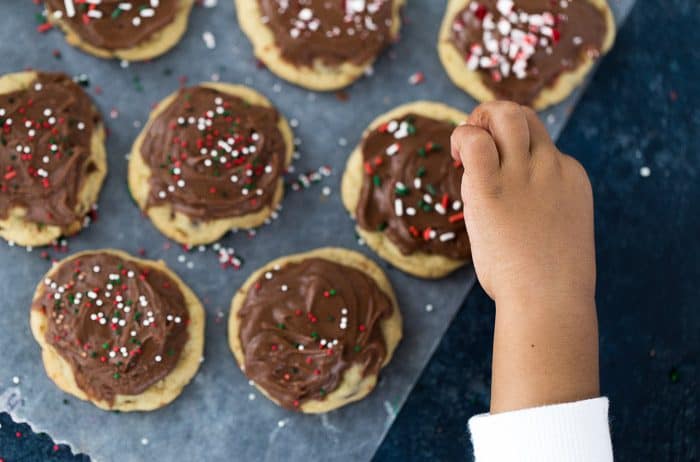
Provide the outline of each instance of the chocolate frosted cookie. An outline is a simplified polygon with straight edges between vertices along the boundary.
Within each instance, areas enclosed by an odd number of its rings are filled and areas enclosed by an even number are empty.
[[[457,123],[466,120],[466,114],[441,104],[428,102],[417,102],[399,107],[373,121],[366,132],[362,141],[349,158],[342,181],[342,200],[350,215],[357,220],[357,232],[366,243],[383,258],[405,272],[424,278],[438,278],[446,275],[470,260],[469,241],[463,220],[460,193],[462,169],[455,165],[450,155],[450,136]]]
[[[266,396],[282,407],[307,413],[323,413],[363,398],[374,388],[379,372],[390,360],[402,334],[401,315],[390,283],[379,267],[361,254],[348,250],[336,248],[324,248],[310,252],[284,257],[271,262],[253,274],[238,291],[233,299],[229,322],[229,344],[239,365],[244,372]]]
[[[177,44],[186,30],[190,11],[196,0],[45,0],[48,21],[57,25],[64,31],[68,43],[100,58],[114,58],[132,61],[148,60],[163,54]]]
[[[42,349],[43,362],[48,375],[60,389],[81,399],[90,401],[102,409],[125,411],[152,410],[172,402],[196,373],[202,356],[204,340],[204,310],[196,296],[164,263],[137,259],[117,250],[98,250],[78,253],[60,262],[51,269],[36,289],[33,300],[30,321],[32,332]]]
[[[157,105],[144,129],[135,142],[130,156],[128,177],[131,193],[141,209],[145,211],[157,228],[168,237],[184,244],[194,245],[214,242],[231,229],[256,227],[264,223],[281,201],[284,189],[282,175],[291,161],[293,150],[292,133],[285,118],[278,113],[262,95],[246,87],[227,84],[204,83],[199,86],[183,89],[169,96]]]
[[[613,16],[606,0],[450,0],[441,29],[438,48],[442,62],[454,83],[480,101],[499,99],[510,100],[539,109],[543,109],[564,99],[584,80],[597,58],[611,49],[615,35],[615,25]]]
[[[75,234],[84,226],[86,216],[97,200],[107,169],[104,142],[105,134],[100,114],[84,91],[66,75],[58,73],[20,72],[0,77],[0,234],[6,240],[22,245],[33,246],[49,244],[60,236]]]
[[[400,10],[406,0],[349,0],[332,2],[325,0],[236,0],[238,19],[242,29],[252,42],[255,55],[278,76],[295,84],[314,90],[325,91],[338,89],[349,85],[364,74],[384,48],[397,39],[401,23]]]

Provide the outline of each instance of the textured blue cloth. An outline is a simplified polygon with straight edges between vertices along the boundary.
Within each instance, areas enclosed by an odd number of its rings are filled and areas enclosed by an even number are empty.
[[[612,435],[617,460],[699,461],[698,386],[700,271],[700,69],[700,4],[697,0],[640,0],[620,33],[615,48],[605,60],[559,142],[561,149],[577,157],[590,173],[596,198],[596,221],[599,274],[598,306],[600,315],[602,390],[611,400]],[[476,288],[460,312],[375,458],[381,461],[444,460],[449,461],[468,460],[471,450],[465,424],[471,415],[488,410],[491,351],[494,308],[482,290]],[[0,456],[5,462],[88,460],[72,456],[66,447],[53,452],[53,443],[44,435],[32,435],[27,426],[13,424],[7,415],[0,414]],[[640,175],[641,167],[649,167],[651,174],[647,179]]]

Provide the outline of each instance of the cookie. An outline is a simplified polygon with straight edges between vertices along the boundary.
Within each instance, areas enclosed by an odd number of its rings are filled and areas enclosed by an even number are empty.
[[[191,245],[207,244],[215,241],[232,229],[256,227],[264,223],[280,204],[284,190],[282,175],[291,162],[293,151],[293,136],[286,119],[277,112],[265,97],[246,87],[227,84],[204,83],[198,86],[180,90],[160,102],[153,111],[148,122],[134,143],[129,162],[128,182],[133,198],[154,224],[164,235],[181,243]]]
[[[611,49],[615,35],[615,21],[606,0],[565,0],[561,1],[539,0],[449,0],[440,33],[438,47],[440,58],[452,81],[479,101],[488,101],[497,99],[510,100],[540,110],[562,101],[583,82],[598,57]]]
[[[351,0],[340,2],[329,2],[325,0],[235,0],[240,26],[252,43],[255,55],[275,74],[288,81],[311,90],[328,91],[346,87],[366,73],[382,50],[397,39],[401,23],[400,11],[406,0]]]
[[[0,79],[0,206],[0,236],[11,242],[27,246],[48,245],[61,236],[67,236],[79,232],[86,222],[86,217],[97,200],[107,169],[104,141],[105,133],[101,116],[85,92],[65,74],[28,71],[4,75]]]
[[[450,155],[450,136],[456,124],[466,119],[467,115],[457,110],[441,104],[429,102],[416,102],[401,106],[374,120],[366,131],[361,142],[350,155],[342,180],[341,189],[343,204],[357,223],[356,229],[360,237],[381,257],[403,271],[422,278],[441,278],[471,260],[469,241],[463,219],[460,195],[462,169],[455,165]]]
[[[263,394],[282,407],[306,413],[323,413],[363,398],[374,388],[380,370],[388,364],[402,335],[402,320],[395,296],[388,280],[380,268],[369,259],[353,251],[337,248],[323,248],[309,252],[285,257],[272,261],[254,273],[237,292],[233,299],[229,321],[229,343],[238,364]]]
[[[137,259],[121,251],[107,249],[78,253],[59,262],[46,275],[35,291],[30,318],[32,333],[42,349],[42,357],[47,374],[61,390],[108,410],[131,411],[145,411],[159,408],[173,401],[196,373],[203,353],[205,317],[203,307],[193,292],[162,262]]]
[[[65,34],[66,40],[69,44],[97,57],[109,59],[113,58],[130,61],[140,61],[152,59],[165,53],[177,44],[186,31],[190,12],[195,0],[103,0],[99,1],[69,0],[45,0],[48,21],[60,28]]]

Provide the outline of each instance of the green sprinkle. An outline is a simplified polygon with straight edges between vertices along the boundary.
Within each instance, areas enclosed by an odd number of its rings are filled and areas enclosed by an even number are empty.
[[[119,379],[121,377],[119,373],[114,373],[113,376],[114,379]]]
[[[109,349],[109,344],[105,342],[105,343],[102,344],[102,348],[106,350]]]
[[[377,228],[380,232],[385,230],[388,226],[389,225],[385,222],[383,222],[379,224]]]
[[[362,348],[360,345],[355,345],[354,350],[356,352],[360,352]]]
[[[426,188],[431,195],[436,195],[437,193],[437,192],[433,186],[432,184],[428,184],[427,183]]]
[[[397,186],[395,189],[395,191],[396,195],[401,197],[405,196],[409,193],[409,189],[407,187],[403,186]]]
[[[675,366],[670,370],[669,374],[669,378],[672,384],[673,383],[678,383],[680,379],[680,375],[678,370]]]
[[[381,186],[381,180],[379,176],[378,175],[374,175],[373,180],[374,185],[378,187]]]
[[[318,339],[319,338],[319,334],[315,331],[311,333],[311,337],[315,339]]]
[[[426,152],[425,148],[422,147],[418,149],[418,155],[421,157],[426,157]]]
[[[334,289],[330,289],[329,294],[332,296],[336,295],[337,291]]]
[[[425,167],[424,166],[420,166],[417,171],[417,175],[418,177],[422,177],[425,175],[426,171]]]
[[[112,19],[116,19],[121,15],[122,11],[118,6],[112,13],[111,16]]]
[[[278,323],[277,326],[279,329],[284,330],[286,329],[286,327],[284,323]]]

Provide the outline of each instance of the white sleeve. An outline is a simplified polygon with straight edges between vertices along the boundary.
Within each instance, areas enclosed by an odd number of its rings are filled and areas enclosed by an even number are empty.
[[[607,398],[598,398],[575,402],[528,409],[491,415],[485,414],[475,416],[470,419],[469,424],[476,462],[535,462],[609,462],[613,461],[613,455],[608,422],[608,409],[609,403]]]

